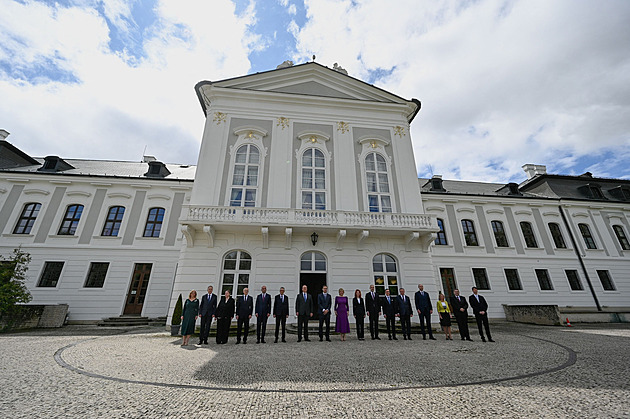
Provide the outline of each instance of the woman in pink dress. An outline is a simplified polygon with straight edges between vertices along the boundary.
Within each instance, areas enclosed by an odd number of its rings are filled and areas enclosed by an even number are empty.
[[[335,304],[334,308],[336,317],[336,322],[335,331],[341,334],[341,340],[345,342],[345,335],[350,332],[349,320],[348,319],[349,311],[348,302],[348,298],[344,296],[345,292],[343,288],[339,288],[339,295],[335,299]]]

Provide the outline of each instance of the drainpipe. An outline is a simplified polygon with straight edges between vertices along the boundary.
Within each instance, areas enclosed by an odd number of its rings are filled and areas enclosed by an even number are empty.
[[[581,254],[580,253],[574,236],[563,209],[561,205],[559,205],[559,212],[567,230],[575,251],[576,255],[581,266],[586,280],[591,293],[596,305],[598,311],[602,311],[600,304],[596,295],[589,276]]]

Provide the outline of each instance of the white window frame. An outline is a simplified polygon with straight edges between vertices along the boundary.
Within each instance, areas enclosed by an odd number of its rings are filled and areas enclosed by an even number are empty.
[[[245,273],[249,274],[247,288],[248,288],[254,283],[253,279],[254,265],[254,259],[251,252],[241,249],[231,249],[224,254],[221,259],[220,272],[220,284],[219,289],[221,292],[221,296],[224,295],[223,289],[225,284],[224,281],[225,274],[233,274],[234,276],[232,284],[232,291],[230,294],[232,298],[237,298],[243,294],[238,294],[239,282],[238,283],[240,273]],[[237,256],[235,269],[225,269],[225,262],[227,255],[233,252],[237,252]],[[241,271],[240,266],[241,257],[242,253],[247,253],[250,257],[250,269]]]
[[[372,135],[361,137],[358,141],[362,146],[361,152],[358,157],[358,162],[360,167],[363,187],[364,192],[363,197],[363,207],[365,212],[370,212],[369,207],[369,200],[368,195],[373,194],[368,191],[367,182],[366,157],[371,153],[376,153],[380,155],[384,158],[387,167],[387,171],[389,194],[377,193],[379,197],[379,213],[382,213],[380,196],[385,195],[389,195],[391,204],[391,213],[397,213],[395,190],[394,192],[392,177],[392,158],[387,154],[385,149],[391,142],[384,138]]]
[[[381,252],[373,255],[370,261],[371,266],[370,269],[372,273],[372,282],[377,289],[380,285],[375,284],[376,277],[377,274],[382,275],[384,280],[383,289],[384,287],[383,293],[378,295],[385,296],[384,291],[389,289],[388,276],[396,276],[396,281],[397,293],[391,297],[397,297],[400,293],[400,288],[405,288],[401,286],[401,266],[399,261],[393,254],[386,252]],[[395,273],[388,272],[386,267],[386,263],[384,260],[384,255],[392,258],[396,264],[396,269]],[[383,272],[378,272],[374,270],[374,259],[379,255],[383,264]]]
[[[234,173],[236,162],[235,163],[237,151],[244,145],[253,145],[259,150],[258,177],[256,188],[252,187],[248,188],[243,184],[242,189],[256,189],[255,207],[261,207],[261,198],[263,187],[265,161],[268,149],[263,144],[262,139],[267,135],[267,131],[257,127],[251,126],[238,127],[233,131],[238,137],[234,145],[230,146],[229,152],[230,158],[228,182],[226,186],[225,206],[230,207]],[[247,178],[247,172],[243,175]],[[245,198],[243,196],[243,203]]]
[[[331,183],[330,172],[332,153],[327,150],[327,143],[331,138],[324,133],[317,131],[306,131],[298,134],[297,139],[301,142],[300,146],[295,153],[297,171],[296,194],[296,204],[302,210],[302,192],[308,191],[313,192],[320,191],[313,188],[302,188],[302,159],[305,152],[310,149],[315,149],[320,151],[324,154],[325,165],[324,169],[325,177],[325,187],[322,191],[325,195],[325,210],[331,210],[330,193],[330,187]],[[312,210],[315,210],[314,201]]]

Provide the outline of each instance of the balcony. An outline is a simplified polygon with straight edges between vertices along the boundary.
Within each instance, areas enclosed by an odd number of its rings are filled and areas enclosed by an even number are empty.
[[[423,249],[426,250],[433,239],[433,233],[439,231],[436,216],[421,214],[379,213],[351,211],[314,210],[302,209],[279,209],[265,208],[185,205],[180,220],[182,231],[189,241],[192,242],[195,230],[203,229],[212,243],[215,230],[224,230],[224,227],[255,228],[264,235],[269,234],[269,229],[283,231],[288,237],[295,232],[309,232],[314,228],[321,232],[336,233],[338,244],[344,240],[347,235],[357,234],[359,242],[368,237],[370,233],[401,236],[405,236],[407,247],[419,238]]]

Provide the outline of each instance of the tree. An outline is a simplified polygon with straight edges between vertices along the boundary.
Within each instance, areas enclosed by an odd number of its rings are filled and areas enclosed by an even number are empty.
[[[5,316],[15,314],[19,309],[17,304],[28,303],[32,298],[30,293],[24,283],[31,258],[30,254],[22,251],[21,248],[16,248],[11,255],[7,257],[0,255],[0,315]]]
[[[173,315],[171,321],[171,325],[175,326],[181,324],[182,308],[183,302],[182,295],[180,294],[174,308]]]

